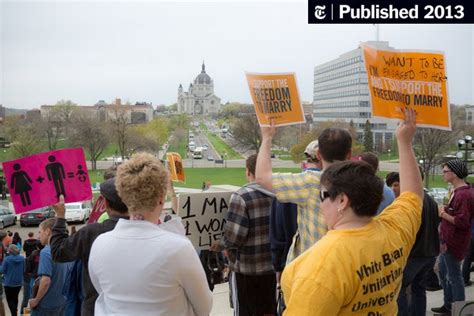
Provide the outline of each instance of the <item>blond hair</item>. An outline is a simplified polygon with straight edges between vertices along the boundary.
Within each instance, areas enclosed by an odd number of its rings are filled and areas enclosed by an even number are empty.
[[[41,226],[44,230],[48,229],[52,230],[53,227],[56,222],[56,218],[48,218],[40,223],[39,226]]]
[[[153,211],[156,207],[160,199],[165,196],[168,182],[168,173],[160,161],[152,155],[148,153],[138,153],[129,160],[122,164],[118,167],[115,182],[118,193],[123,202],[126,204],[130,213],[135,213],[139,211]]]

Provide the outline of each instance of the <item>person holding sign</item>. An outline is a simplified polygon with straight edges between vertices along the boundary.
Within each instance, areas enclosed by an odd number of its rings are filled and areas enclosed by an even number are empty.
[[[96,238],[101,234],[113,230],[120,218],[128,219],[128,209],[118,195],[115,184],[115,178],[112,177],[100,184],[100,190],[101,196],[104,201],[106,212],[110,217],[102,223],[95,223],[89,224],[82,228],[75,234],[68,235],[67,226],[65,215],[66,211],[63,198],[60,198],[60,203],[53,206],[56,214],[56,221],[52,229],[52,235],[50,240],[52,257],[55,262],[68,262],[78,260],[82,260],[84,272],[82,275],[82,280],[84,296],[84,300],[81,307],[81,316],[88,316],[94,315],[94,305],[98,295],[90,279],[88,264],[92,245]]]
[[[130,220],[120,219],[114,230],[100,235],[93,244],[89,260],[89,271],[92,282],[99,295],[95,305],[95,315],[187,315],[209,315],[212,305],[212,295],[208,287],[206,277],[196,252],[190,241],[184,236],[166,230],[157,225],[164,206],[169,174],[160,161],[153,154],[139,153],[118,167],[116,178],[116,185],[119,195],[128,208]]]
[[[421,222],[422,183],[412,146],[412,142],[416,129],[414,110],[409,109],[405,111],[406,118],[400,124],[396,132],[400,157],[401,195],[377,217],[377,209],[383,197],[383,181],[377,177],[374,168],[364,161],[350,161],[338,162],[325,169],[321,179],[321,188],[320,192],[321,210],[330,231],[310,249],[301,255],[286,267],[282,276],[282,287],[287,308],[284,315],[334,315],[343,314],[364,315],[397,315],[397,297],[399,293],[403,270]]]
[[[270,240],[270,210],[273,199],[273,194],[255,183],[255,171],[257,156],[255,153],[246,159],[246,176],[249,183],[232,194],[229,208],[226,218],[226,223],[223,236],[221,240],[214,242],[210,250],[217,251],[227,250],[230,270],[232,271],[232,294],[234,310],[236,316],[259,315],[274,315],[276,311],[276,300],[275,296],[276,284],[276,278],[272,264]]]
[[[270,154],[270,150],[272,139],[275,133],[275,128],[261,127],[262,133],[262,141],[257,162],[256,175],[256,182],[260,184],[267,189],[272,190],[279,201],[285,203],[291,202],[298,205],[298,215],[297,219],[298,229],[297,236],[293,239],[293,243],[288,253],[287,260],[287,264],[293,260],[302,253],[314,245],[327,231],[327,227],[323,217],[320,211],[320,204],[318,200],[321,172],[310,170],[295,174],[289,173],[278,173],[272,174]],[[351,155],[352,138],[350,134],[347,130],[339,128],[326,128],[318,138],[318,149],[317,153],[318,159],[322,161],[323,170],[335,162],[350,159]]]

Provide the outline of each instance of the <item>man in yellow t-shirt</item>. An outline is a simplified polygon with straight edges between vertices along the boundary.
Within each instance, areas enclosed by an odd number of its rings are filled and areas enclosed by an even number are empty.
[[[412,146],[412,142],[416,129],[414,109],[405,109],[405,118],[400,124],[396,132],[399,151],[401,194],[382,214],[376,217],[377,209],[383,197],[383,183],[372,166],[363,161],[348,161],[335,163],[327,168],[321,176],[321,188],[319,194],[320,208],[328,227],[328,233],[313,246],[286,267],[282,276],[282,288],[286,304],[285,316],[324,315],[348,314],[355,315],[395,315],[397,311],[397,299],[400,289],[403,270],[421,222],[421,198],[423,194],[422,183]],[[262,128],[262,135],[274,132],[274,128]]]
[[[421,199],[411,192],[405,192],[365,227],[351,229],[331,230],[314,246],[309,250],[301,255],[285,268],[282,279],[282,288],[287,306],[286,315],[331,315],[342,314],[365,315],[396,315],[397,309],[396,303],[401,284],[403,270],[415,238],[420,223]]]

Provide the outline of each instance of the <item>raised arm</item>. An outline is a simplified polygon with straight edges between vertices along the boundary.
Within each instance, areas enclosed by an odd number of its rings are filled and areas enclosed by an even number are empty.
[[[406,108],[405,111],[405,119],[401,121],[396,131],[399,154],[400,166],[400,192],[412,192],[418,195],[422,200],[423,196],[423,190],[421,176],[417,164],[412,143],[416,130],[416,122],[415,124],[416,115],[415,110]]]
[[[269,127],[261,126],[262,141],[258,155],[256,165],[256,172],[255,176],[256,178],[256,182],[268,190],[272,190],[272,176],[271,153],[271,146],[273,137],[276,133],[276,129],[273,125]]]

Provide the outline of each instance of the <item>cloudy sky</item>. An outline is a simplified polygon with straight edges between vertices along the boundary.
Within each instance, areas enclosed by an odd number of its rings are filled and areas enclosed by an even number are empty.
[[[357,47],[359,42],[376,39],[374,25],[307,25],[307,1],[222,1],[218,2],[108,1],[44,1],[0,0],[1,38],[1,75],[0,104],[14,108],[36,108],[43,104],[53,104],[62,99],[69,99],[79,104],[91,105],[100,100],[110,102],[117,97],[129,102],[146,101],[155,105],[176,103],[177,89],[181,82],[186,89],[201,69],[201,63],[205,60],[207,73],[214,79],[216,93],[224,103],[228,101],[251,102],[244,75],[244,71],[259,72],[296,72],[302,100],[312,101],[314,67]],[[393,48],[440,50],[446,52],[450,101],[457,104],[474,104],[474,25],[380,25],[380,39],[388,41]]]

